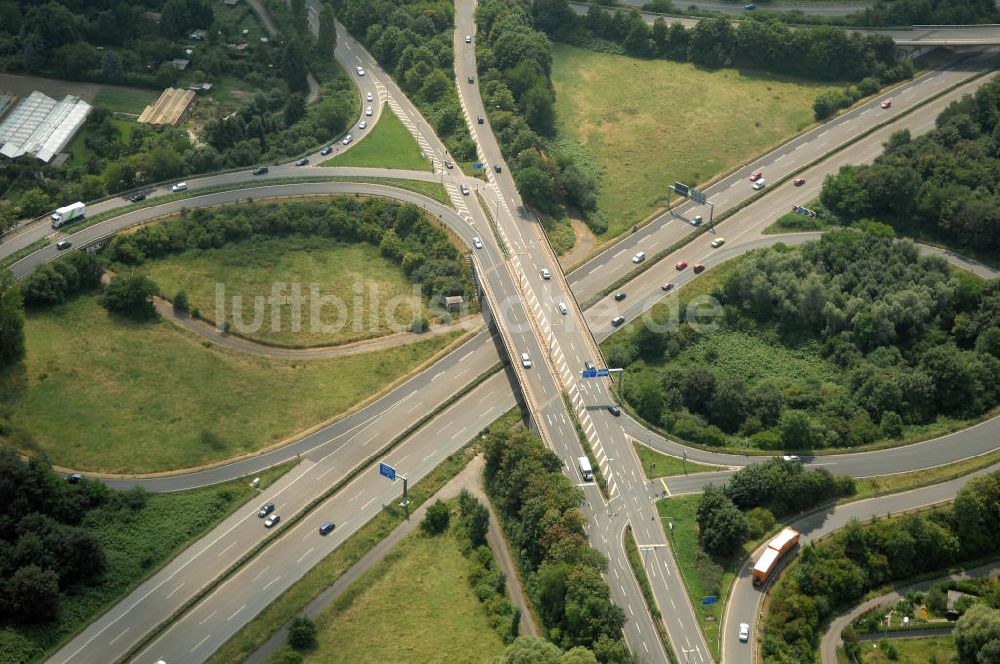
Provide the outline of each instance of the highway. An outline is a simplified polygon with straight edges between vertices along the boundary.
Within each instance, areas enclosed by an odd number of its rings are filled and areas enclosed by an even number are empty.
[[[815,16],[844,16],[854,14],[874,4],[874,2],[863,2],[843,3],[831,2],[827,3],[781,4],[775,4],[765,0],[756,3],[758,11],[795,12]],[[700,10],[736,14],[746,13],[745,5],[749,4],[743,0],[675,0],[674,7],[687,9],[693,7]],[[619,0],[620,4],[640,8],[645,5],[647,0]]]
[[[498,250],[489,231],[487,218],[471,198],[472,206],[464,205],[464,199],[457,194],[457,183],[449,181],[446,186],[459,208],[458,215],[441,206],[444,209],[436,210],[433,203],[424,199],[420,203],[440,215],[447,223],[463,230],[460,233],[467,240],[475,231],[488,245],[482,254],[476,251],[480,274],[489,275],[491,287],[499,291],[493,300],[504,315],[504,327],[507,329],[508,343],[519,350],[527,350],[535,361],[535,371],[525,371],[517,368],[519,378],[527,385],[528,394],[534,395],[540,415],[538,425],[549,433],[550,440],[554,440],[557,453],[567,462],[567,472],[576,482],[580,479],[574,475],[574,458],[581,453],[570,423],[565,418],[566,413],[560,395],[561,381],[572,395],[587,430],[593,429],[591,444],[604,460],[614,497],[610,506],[605,505],[593,485],[588,485],[588,514],[592,524],[590,533],[596,547],[603,549],[613,561],[608,580],[621,606],[628,607],[626,614],[631,618],[626,634],[635,651],[641,653],[651,646],[662,655],[662,650],[649,626],[649,616],[643,611],[641,596],[629,569],[620,563],[625,556],[614,548],[620,549],[622,529],[626,518],[619,516],[626,513],[633,515],[633,522],[647,512],[653,513],[647,496],[648,491],[645,481],[634,472],[638,466],[624,435],[623,426],[628,426],[628,418],[614,419],[602,408],[611,401],[603,382],[591,381],[583,389],[575,379],[584,359],[600,357],[580,320],[582,319],[563,281],[554,258],[537,230],[537,226],[527,219],[509,179],[509,170],[503,164],[498,147],[486,127],[481,131],[470,122],[487,164],[501,164],[503,167],[499,178],[492,171],[490,187],[483,194],[487,203],[495,206],[492,209],[501,210],[500,227],[515,251],[515,262],[521,268],[511,274],[498,263]],[[312,482],[309,477],[319,478],[320,473],[331,473],[324,476],[324,487],[336,482],[335,478],[363,461],[363,457],[353,462],[345,456],[354,446],[346,445],[349,440],[360,441],[360,436],[341,434],[336,454],[331,454],[334,438],[324,442],[326,446],[310,452],[297,470],[269,490],[279,492],[287,502],[278,507],[292,511],[283,513],[283,516],[296,512],[296,500],[301,502],[304,498],[294,497],[296,484]],[[664,574],[671,569],[672,560],[659,527],[650,528],[647,522],[646,528],[635,528],[640,545],[644,547],[645,557],[653,559],[651,563],[647,560],[647,569],[657,590],[657,601],[665,616],[676,612],[663,609],[670,604],[672,598],[680,601],[687,606],[686,594],[673,573],[673,586]],[[461,361],[443,364],[459,354],[466,364],[475,358],[477,366],[487,367],[494,363],[498,353],[486,335],[480,335],[449,358],[425,371],[429,382],[439,377],[445,377],[438,385],[447,385],[451,392],[479,373],[472,372],[464,379],[455,374],[459,371],[468,371]],[[245,601],[246,606],[231,606],[233,614],[225,614],[226,606],[219,603],[225,598],[217,597],[218,592],[201,604],[215,607],[208,617],[200,614],[208,628],[201,628],[208,633],[202,638],[203,642],[195,651],[178,661],[187,661],[191,654],[201,658],[201,650],[211,651],[209,648],[218,638],[224,640],[223,633],[234,629],[254,614],[253,605]],[[389,193],[368,184],[375,189],[364,189],[365,186],[347,183],[302,184],[302,185],[275,185],[273,189],[266,187],[262,191],[223,192],[233,196],[233,200],[252,195],[256,200],[266,195],[299,194],[307,191],[377,193],[406,200],[397,189]],[[226,551],[206,550],[202,555],[209,557],[214,554],[224,564],[238,557],[239,550],[248,550],[259,539],[259,531],[252,530],[260,525],[246,515],[232,524],[223,525],[241,532],[241,538],[235,542],[226,541]],[[455,423],[448,449],[456,448],[482,428],[483,424],[493,420],[499,413],[477,411],[467,407],[462,413],[463,419],[451,418],[442,427]],[[474,397],[482,402],[502,406],[514,402],[505,376],[494,376],[452,408],[456,408]],[[114,633],[120,617],[104,627],[104,633],[93,639],[88,644],[100,644],[105,637],[109,640],[104,643],[111,653],[117,647],[131,640],[134,642],[142,627],[136,624],[136,615],[129,614],[127,631]],[[696,627],[692,633],[675,640],[684,652],[693,652],[700,658],[689,661],[710,661],[706,648]],[[170,590],[172,598],[190,597],[196,588],[186,587],[187,579],[180,586],[161,585],[150,596],[161,618],[166,612],[160,602],[163,598],[160,593]],[[136,218],[106,223],[74,233],[74,241],[84,244],[88,241],[86,233],[93,233],[93,238],[137,221]],[[295,536],[280,539],[260,559],[291,561],[299,559],[289,557],[299,552],[298,550],[280,548],[282,542],[296,540]],[[437,439],[433,435],[425,439],[418,434],[398,449],[401,456],[404,448],[432,452],[425,447],[439,441],[445,433],[439,430],[436,431]],[[566,298],[573,312],[564,319],[573,322],[573,325],[561,325],[554,312],[555,298]],[[424,399],[423,389],[410,388],[411,391],[404,393],[401,388],[387,396],[384,399],[405,397],[411,399],[406,405]],[[437,155],[438,159],[445,157],[444,149],[428,129],[427,153]],[[355,43],[356,51],[350,55],[358,62],[366,63],[372,78],[380,72]],[[391,81],[386,82],[385,92],[389,100],[401,105],[405,113],[407,109],[403,105],[408,103],[402,94],[392,90]],[[477,90],[473,88],[466,94],[463,89],[463,100],[470,115],[477,112],[472,108],[479,102]],[[378,499],[377,480],[362,482],[365,497],[372,495]],[[673,641],[676,633],[691,628],[682,621],[672,628],[671,620],[666,625]],[[391,402],[377,402],[369,407],[372,417],[392,405]],[[542,280],[537,271],[544,264],[553,271],[553,281]],[[205,195],[197,204],[219,204],[230,199],[210,198],[221,194]],[[377,418],[390,430],[395,425],[399,431],[399,418]],[[273,579],[273,586],[285,586],[291,583],[291,576]],[[519,304],[523,293],[532,311],[531,319]],[[325,174],[331,170],[308,167],[289,172],[315,171],[314,174]],[[341,43],[349,53],[352,40],[342,31]],[[413,127],[419,131],[422,123],[414,108],[412,116]],[[322,514],[343,513],[332,503],[328,512],[325,506],[318,513]],[[475,71],[474,60],[471,63],[457,62],[456,67],[470,67],[468,71]],[[428,412],[432,407],[430,398],[416,413]],[[227,467],[205,472],[220,475],[233,469]],[[32,258],[36,263],[46,258],[44,252],[37,252]],[[374,438],[383,442],[393,437],[387,433],[377,435]],[[248,178],[246,172],[218,177]],[[169,207],[153,208],[161,216],[169,212]],[[559,378],[544,369],[548,362],[558,374]],[[489,363],[479,358],[486,357],[488,352],[479,349],[492,348]],[[163,486],[168,488],[171,478],[164,478],[150,481],[166,483]],[[204,558],[189,566],[201,569],[204,565]],[[196,626],[186,624],[185,640]],[[461,27],[456,31],[456,42],[466,33]],[[411,475],[414,478],[427,469],[414,468]],[[459,3],[459,22],[467,3]],[[346,417],[339,426],[345,431],[349,431]],[[192,207],[195,199],[185,199],[185,207]],[[344,524],[339,524],[335,532],[342,535]],[[342,497],[350,494],[350,487],[337,495]],[[199,478],[206,483],[216,481],[206,476]],[[464,75],[459,76],[460,89],[464,88]],[[446,455],[447,449],[435,449],[433,452]],[[326,542],[334,543],[334,537],[325,538],[322,549]],[[163,647],[162,637],[152,644]],[[228,616],[220,631],[221,618]],[[466,426],[458,429],[456,425],[464,421]],[[243,541],[242,532],[245,531],[250,535]],[[456,43],[456,57],[462,52]],[[475,344],[474,353],[465,350]],[[402,464],[408,461],[406,457],[398,458]],[[432,455],[427,458],[430,465],[435,457]],[[637,626],[645,615],[644,626]],[[421,198],[413,193],[411,201]],[[315,446],[322,436],[312,441]],[[215,578],[206,572],[206,579]],[[265,575],[270,584],[272,575]],[[505,200],[513,199],[509,207]],[[270,493],[261,497],[262,503]],[[189,586],[198,585],[194,579]],[[676,616],[679,622],[685,615]],[[156,658],[164,656],[156,651]],[[295,530],[306,527],[304,523]],[[297,538],[305,543],[307,538]],[[74,659],[74,661],[87,661],[86,659]],[[335,457],[336,469],[332,469]],[[275,167],[273,174],[280,173]],[[467,18],[471,21],[471,10]],[[303,558],[303,562],[313,558]]]

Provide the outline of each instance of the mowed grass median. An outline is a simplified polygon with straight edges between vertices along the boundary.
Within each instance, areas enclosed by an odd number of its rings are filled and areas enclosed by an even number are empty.
[[[29,315],[26,323],[27,357],[23,362],[0,373],[0,398],[13,424],[30,435],[20,445],[28,451],[44,451],[56,465],[87,471],[140,473],[192,467],[256,451],[331,419],[413,370],[455,339],[460,333],[441,335],[390,349],[323,360],[289,361],[227,351],[168,322],[136,323],[110,317],[93,295],[81,295],[68,303]]]
[[[813,122],[812,102],[818,94],[836,87],[757,73],[745,73],[732,69],[709,71],[690,64],[603,54],[555,43],[552,80],[555,87],[557,120],[560,128],[582,144],[603,170],[598,207],[608,215],[609,229],[601,238],[610,240],[648,215],[667,193],[667,186],[677,180],[695,186],[734,168],[800,132]]]
[[[373,125],[372,118],[363,118],[369,122],[366,129],[358,129],[356,125],[349,131],[359,143],[349,150],[322,163],[321,166],[355,167],[373,167],[431,171],[430,160],[423,157],[415,140],[397,116],[388,108],[384,108],[378,122]],[[374,105],[380,102],[364,102],[363,106]]]
[[[217,291],[223,290],[224,321],[231,321],[230,333],[265,343],[281,346],[300,347],[341,344],[407,330],[417,316],[429,319],[430,313],[418,286],[411,284],[400,266],[382,256],[378,247],[363,243],[344,243],[330,238],[293,236],[284,238],[247,240],[208,250],[193,250],[147,262],[138,270],[158,283],[164,297],[171,298],[179,291],[186,292],[191,306],[206,320],[220,324],[217,314]],[[262,297],[267,303],[273,292],[280,297],[289,297],[297,286],[304,302],[298,309],[298,331],[293,324],[293,308],[288,302],[276,305],[280,326],[272,326],[272,308],[267,304],[261,326],[254,326],[254,297]],[[310,293],[313,287],[326,304],[312,315]],[[241,303],[245,332],[237,323],[233,309],[234,297]]]

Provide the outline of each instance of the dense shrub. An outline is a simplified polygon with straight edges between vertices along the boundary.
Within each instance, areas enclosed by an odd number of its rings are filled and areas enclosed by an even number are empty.
[[[25,303],[28,307],[62,303],[74,294],[95,288],[99,285],[102,271],[100,264],[95,254],[84,251],[75,251],[57,261],[38,266],[21,281],[21,290]]]

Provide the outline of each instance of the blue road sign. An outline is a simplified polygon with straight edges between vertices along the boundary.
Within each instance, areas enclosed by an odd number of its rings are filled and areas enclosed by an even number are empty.
[[[587,370],[582,370],[582,378],[592,378],[597,377],[598,374],[596,369],[591,369]]]
[[[396,470],[392,467],[384,463],[380,463],[379,472],[382,476],[394,481],[396,478]]]
[[[676,194],[681,196],[688,197],[689,195],[689,188],[686,184],[679,182],[674,182],[674,190]]]
[[[481,163],[476,163],[471,166],[475,169],[481,169],[483,168],[483,164]]]
[[[702,598],[702,603],[705,605],[713,604],[717,602],[717,596],[706,596]]]
[[[610,375],[609,369],[604,368],[606,369],[597,369],[596,372],[596,376],[599,377],[606,377]]]

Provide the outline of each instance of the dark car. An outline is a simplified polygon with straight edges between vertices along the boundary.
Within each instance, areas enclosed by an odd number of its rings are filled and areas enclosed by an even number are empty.
[[[453,169],[453,163],[450,161],[445,159],[444,164],[447,169]]]
[[[801,186],[805,184],[805,178],[801,177],[796,177],[793,181],[794,186]]]
[[[477,115],[477,123],[480,124],[484,124],[484,122],[485,120],[483,115]]]
[[[621,301],[625,299],[626,297],[626,293],[624,292],[616,292],[614,296],[615,301]]]
[[[588,360],[589,361],[585,361],[585,369],[588,370],[592,370],[596,369],[594,363]]]
[[[501,165],[497,164],[495,164],[494,167],[494,169],[496,173],[500,173],[502,170]]]
[[[70,248],[72,245],[71,241],[63,240],[56,243],[56,248],[61,251]]]
[[[304,166],[309,164],[309,160],[308,158],[304,158],[299,160],[294,164],[297,166]]]
[[[73,484],[78,484],[82,479],[82,475],[78,473],[73,473],[68,475],[66,479],[68,483]]]
[[[320,152],[321,155],[324,156],[331,154],[333,150],[333,146],[325,146]]]
[[[661,286],[661,290],[665,291],[669,291],[673,289],[675,285],[671,282],[666,282]]]
[[[258,516],[261,518],[265,517],[275,510],[275,504],[272,502],[268,502],[261,506],[258,512]]]
[[[474,82],[474,77],[472,76],[468,76],[467,79],[469,84],[473,84]]]
[[[322,524],[319,529],[320,534],[324,536],[327,535],[335,529],[335,522],[329,521]]]
[[[611,323],[613,327],[617,327],[623,324],[625,320],[624,316],[616,316],[618,317],[613,318],[611,322]]]
[[[128,199],[129,201],[134,203],[142,201],[146,199],[147,195],[142,192],[131,195]]]
[[[705,265],[701,263],[697,263],[693,266],[693,270],[696,274],[701,272],[705,270]]]
[[[256,176],[262,175],[266,175],[269,171],[268,167],[259,167],[252,170],[251,173]]]
[[[613,404],[608,406],[608,410],[612,415],[617,417],[621,415],[621,411],[619,407]]]

